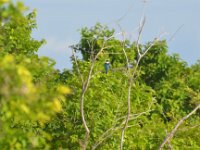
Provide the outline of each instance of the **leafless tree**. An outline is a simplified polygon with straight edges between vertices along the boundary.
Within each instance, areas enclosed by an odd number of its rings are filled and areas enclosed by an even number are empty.
[[[83,141],[80,140],[79,142],[83,150],[86,150],[87,147],[90,134],[90,131],[88,127],[87,122],[85,118],[84,106],[85,94],[88,88],[92,75],[95,63],[97,59],[101,53],[105,48],[108,48],[106,47],[105,46],[106,42],[115,36],[116,35],[113,35],[109,37],[105,39],[104,39],[101,49],[95,54],[94,52],[94,55],[91,55],[91,63],[90,67],[89,72],[85,80],[84,80],[79,68],[77,60],[75,54],[74,50],[73,49],[73,54],[77,70],[78,73],[81,79],[82,83],[82,90],[80,98],[80,110],[82,121],[85,131],[85,137]],[[74,48],[72,45],[71,48]]]
[[[155,38],[153,42],[152,42],[148,48],[146,48],[142,53],[140,47],[140,45],[139,47],[142,33],[145,23],[146,20],[145,17],[142,17],[140,22],[139,29],[138,37],[136,42],[137,54],[138,57],[137,58],[136,64],[133,71],[131,73],[128,80],[129,80],[128,83],[127,101],[127,115],[125,121],[124,127],[122,129],[120,145],[120,150],[123,150],[123,144],[125,132],[127,127],[128,127],[128,123],[130,119],[131,109],[131,95],[133,83],[134,83],[136,78],[135,78],[138,67],[141,60],[147,53],[152,47],[160,38],[160,36],[163,34],[160,34],[158,38]]]
[[[140,23],[138,30],[139,29],[138,37],[136,43],[137,54],[137,58],[136,63],[133,69],[129,69],[129,66],[128,69],[128,78],[127,99],[127,114],[121,118],[123,119],[123,120],[120,125],[116,126],[115,123],[111,128],[104,132],[97,142],[94,143],[92,147],[93,150],[97,148],[102,142],[108,138],[116,131],[120,129],[122,130],[121,135],[120,146],[120,150],[123,150],[123,147],[125,132],[128,127],[131,127],[135,125],[128,125],[128,122],[134,118],[130,117],[135,114],[131,114],[131,97],[132,87],[135,81],[136,77],[136,73],[138,69],[140,61],[147,53],[158,40],[159,40],[160,36],[159,37],[154,39],[154,40],[150,45],[149,47],[142,51],[141,52],[140,46],[140,42],[142,33],[145,23],[145,17],[142,17]],[[129,65],[129,61],[125,50],[125,39],[126,41],[125,33],[121,27],[121,32],[111,36],[106,39],[104,39],[101,49],[95,54],[94,52],[93,54],[90,59],[91,59],[91,63],[90,67],[89,72],[85,80],[84,79],[79,68],[79,67],[74,50],[73,53],[74,59],[77,70],[78,73],[82,82],[82,92],[80,98],[80,110],[82,121],[85,131],[85,137],[84,139],[79,141],[80,144],[83,150],[86,150],[88,143],[90,134],[90,130],[88,127],[87,122],[85,118],[84,106],[85,94],[88,88],[93,72],[94,66],[98,57],[105,48],[106,42],[112,38],[117,35],[122,35],[123,38],[122,43],[122,47],[123,53],[119,53],[125,55],[127,66]],[[150,111],[151,111],[150,107],[149,109],[143,112],[139,113],[139,114],[136,118]]]

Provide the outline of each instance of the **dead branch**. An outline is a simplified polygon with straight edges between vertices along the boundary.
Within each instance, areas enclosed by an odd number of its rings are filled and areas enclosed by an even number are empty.
[[[85,119],[84,105],[85,95],[86,92],[88,88],[92,74],[95,63],[100,53],[105,49],[105,45],[107,41],[114,37],[116,35],[113,35],[109,37],[103,41],[102,47],[98,53],[91,58],[91,64],[88,76],[87,77],[86,81],[83,81],[82,87],[82,91],[80,99],[80,109],[82,121],[85,129],[85,137],[83,142],[80,141],[80,144],[83,150],[86,150],[88,142],[89,137],[90,135],[90,131],[87,125],[87,123]],[[93,50],[93,45],[92,48]]]
[[[172,35],[169,39],[169,42],[171,42],[177,34],[182,28],[184,25],[183,23]]]
[[[118,130],[123,129],[123,125],[125,124],[124,120],[122,123],[121,122],[119,126],[116,126],[118,122],[126,117],[127,116],[123,116],[123,117],[118,118],[113,126],[107,130],[107,131],[103,133],[101,137],[97,140],[97,143],[96,141],[94,145],[93,143],[92,150],[94,150],[104,141],[110,137]],[[131,114],[132,118],[131,116],[130,120],[134,120],[140,117],[140,116],[152,111],[151,109],[150,111],[150,107],[148,111],[147,109],[147,111],[135,114]],[[127,128],[129,128],[134,126],[136,125],[131,125],[127,126]]]
[[[84,80],[83,82],[83,77],[80,71],[79,67],[75,53],[74,49],[72,49],[72,52],[74,59],[76,65],[77,71],[81,79],[83,85]]]
[[[92,73],[94,66],[96,60],[100,52],[103,51],[105,43],[106,42],[104,42],[102,47],[98,54],[95,57],[92,61],[92,63],[90,67],[90,70],[88,76],[86,80],[83,84],[81,97],[80,100],[80,108],[81,116],[84,127],[86,131],[85,136],[84,143],[82,143],[82,149],[85,150],[86,150],[87,145],[90,133],[90,131],[87,125],[85,118],[84,108],[84,104],[85,92],[87,91],[88,87],[92,74]]]
[[[138,56],[139,56],[135,67],[133,71],[132,75],[129,79],[128,95],[127,99],[128,103],[128,111],[124,126],[124,128],[122,130],[120,145],[120,150],[123,150],[123,144],[125,132],[126,128],[127,128],[130,116],[131,110],[130,106],[131,106],[130,98],[132,86],[134,81],[135,81],[135,75],[138,67],[141,60],[147,53],[152,47],[160,38],[162,34],[159,35],[159,38],[156,38],[144,52],[145,53],[140,53],[139,45],[139,41],[141,36],[142,31],[144,26],[145,20],[141,22],[144,24],[140,25],[141,29],[139,29],[139,33],[137,43],[137,48]]]
[[[199,109],[200,109],[200,104],[196,106],[189,114],[184,117],[179,121],[171,132],[172,133],[168,134],[164,140],[161,145],[160,145],[158,150],[162,150],[165,144],[168,143],[169,143],[170,139],[171,140],[178,129],[179,126],[187,119],[192,115]]]
[[[140,54],[141,56],[140,51],[139,45],[142,33],[144,26],[144,25],[146,21],[145,17],[142,17],[140,21],[139,30],[138,37],[136,42],[137,52],[140,57]]]
[[[140,24],[139,33],[137,43],[137,50],[139,57],[138,59],[135,67],[131,77],[129,79],[128,91],[127,102],[128,103],[127,106],[128,107],[127,110],[127,112],[128,110],[127,115],[124,126],[122,130],[121,137],[120,146],[120,150],[123,150],[123,143],[124,139],[125,131],[128,125],[129,117],[130,119],[131,107],[131,103],[130,99],[131,95],[131,90],[133,82],[133,79],[135,76],[136,71],[139,65],[139,63],[141,59],[141,57],[139,47],[139,42],[144,25],[145,21],[146,20],[142,21],[142,24]]]

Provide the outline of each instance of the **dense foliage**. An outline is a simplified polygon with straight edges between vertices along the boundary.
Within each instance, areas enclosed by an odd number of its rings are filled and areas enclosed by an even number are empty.
[[[54,68],[55,63],[52,59],[45,57],[39,57],[36,53],[45,40],[38,41],[31,37],[32,30],[36,27],[36,11],[29,13],[24,13],[27,9],[23,4],[19,2],[15,4],[7,0],[0,0],[0,115],[0,149],[65,149],[74,150],[83,148],[83,142],[85,138],[85,128],[84,128],[80,108],[80,101],[84,94],[84,113],[86,122],[90,131],[89,137],[87,140],[87,149],[100,149],[104,150],[119,149],[122,129],[124,125],[127,112],[127,102],[130,73],[135,69],[138,60],[137,47],[137,43],[127,40],[122,40],[115,37],[115,31],[98,23],[93,28],[82,28],[80,42],[72,47],[75,51],[74,55],[71,58],[73,66],[71,70],[65,70],[62,72]],[[168,54],[168,47],[165,40],[155,41],[151,41],[148,43],[138,45],[141,53],[153,43],[153,45],[139,63],[132,85],[131,92],[131,112],[128,126],[125,133],[124,144],[124,149],[157,149],[168,133],[172,130],[179,120],[190,112],[194,107],[200,103],[200,60],[195,64],[189,67],[177,54],[171,55]],[[175,149],[200,149],[200,142],[199,133],[200,129],[199,122],[200,122],[199,111],[185,121],[180,127],[172,140],[165,148],[171,147]],[[110,68],[108,74],[105,73],[104,64],[105,60],[110,60]],[[87,80],[89,79],[88,86],[83,93]],[[77,59],[76,54],[82,56],[82,59]]]
[[[63,85],[56,82],[56,80],[59,76],[59,72],[53,68],[54,63],[51,59],[43,57],[44,58],[39,58],[36,53],[35,53],[43,42],[41,41],[34,40],[31,36],[32,29],[36,27],[35,22],[35,12],[32,12],[24,16],[24,12],[26,9],[20,2],[15,5],[12,2],[0,1],[0,50],[0,117],[0,149],[22,149],[42,147],[47,148],[49,147],[47,140],[51,139],[51,135],[44,131],[43,129],[46,123],[52,119],[57,113],[61,111],[61,100],[64,100],[65,94],[69,93],[69,89]]]

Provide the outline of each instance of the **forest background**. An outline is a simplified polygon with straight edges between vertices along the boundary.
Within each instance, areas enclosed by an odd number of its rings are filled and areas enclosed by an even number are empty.
[[[168,55],[168,49],[167,40],[162,37],[166,34],[162,32],[153,39],[145,43],[141,43],[142,35],[146,20],[144,16],[141,17],[137,30],[137,38],[133,42],[129,39],[120,24],[117,24],[119,32],[104,25],[98,23],[92,27],[83,27],[80,31],[80,40],[69,48],[72,50],[71,63],[73,68],[62,70],[55,69],[56,62],[52,59],[48,57],[39,57],[37,52],[42,45],[45,44],[45,40],[37,40],[32,37],[32,31],[37,28],[36,21],[36,11],[27,12],[27,7],[21,2],[14,3],[8,0],[0,0],[0,7],[0,108],[0,149],[7,149],[107,149],[199,149],[200,145],[199,136],[200,124],[199,110],[200,104],[200,60],[197,60],[193,65],[189,65],[176,54]],[[110,67],[108,73],[105,72],[104,65],[106,60],[110,60]]]

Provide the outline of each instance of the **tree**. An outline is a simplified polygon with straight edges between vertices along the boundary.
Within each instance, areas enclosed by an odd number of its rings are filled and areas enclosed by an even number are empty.
[[[59,72],[53,68],[54,61],[46,57],[39,58],[35,52],[36,52],[43,42],[35,40],[31,36],[32,29],[36,27],[35,22],[35,12],[32,12],[27,15],[23,15],[26,8],[20,1],[15,6],[12,2],[6,1],[0,1],[1,5],[0,6],[0,29],[1,33],[0,38],[0,96],[0,149],[22,149],[49,148],[47,141],[51,139],[51,135],[48,134],[43,130],[46,122],[50,121],[53,116],[62,110],[61,105],[61,101],[64,100],[64,95],[69,93],[69,89],[61,84],[57,84],[56,79],[59,74]]]
[[[80,105],[80,98],[84,88],[82,83],[88,79],[88,75],[91,75],[90,83],[84,96],[85,97],[84,106],[85,121],[90,132],[86,144],[88,149],[118,149],[120,144],[121,134],[121,130],[125,123],[125,118],[127,107],[126,101],[127,97],[128,78],[129,76],[126,66],[127,61],[134,62],[137,58],[137,47],[142,54],[144,50],[149,48],[148,52],[141,61],[135,74],[137,79],[132,84],[132,91],[130,96],[131,102],[131,110],[129,124],[125,136],[124,149],[154,149],[158,148],[162,140],[179,120],[183,116],[190,112],[194,107],[188,106],[188,102],[194,99],[194,95],[198,94],[193,89],[189,88],[188,79],[191,68],[187,66],[186,62],[182,61],[177,54],[171,55],[167,55],[168,48],[165,40],[156,40],[143,45],[139,44],[137,45],[137,41],[132,43],[127,40],[121,41],[115,38],[116,33],[112,30],[108,31],[107,27],[98,24],[90,29],[84,27],[81,33],[81,38],[80,43],[72,47],[76,52],[80,50],[84,57],[81,59],[76,59],[76,53],[72,56],[73,68],[69,73],[66,82],[71,88],[73,94],[68,98],[70,105],[65,106],[65,112],[61,118],[65,118],[57,130],[66,131],[64,135],[63,134],[57,135],[54,139],[56,143],[64,148],[78,149],[80,147],[85,148],[84,142],[85,130],[81,120]],[[187,124],[180,129],[181,134],[177,135],[175,140],[172,140],[170,144],[174,147],[185,147],[189,148],[198,146],[197,134],[193,134],[196,128],[187,132],[187,135],[191,137],[191,141],[184,145],[180,143],[187,140],[182,130],[199,122],[199,116],[194,116]],[[106,59],[111,60],[111,71],[106,75],[103,66]],[[92,74],[89,73],[93,62]],[[127,52],[127,59],[123,51]],[[94,63],[94,59],[97,54],[98,56]],[[111,33],[109,38],[106,33]],[[63,139],[62,145],[59,139]],[[133,65],[132,71],[136,68]],[[98,35],[97,28],[100,35]],[[102,37],[98,39],[95,37]],[[72,128],[76,130],[69,130]],[[108,40],[104,43],[107,38]]]
[[[199,101],[200,97],[199,92],[199,85],[200,71],[199,62],[189,67],[177,54],[169,55],[168,50],[167,42],[164,40],[155,39],[144,44],[139,43],[145,20],[142,20],[139,29],[139,35],[137,41],[132,42],[126,38],[124,32],[116,33],[114,29],[111,29],[98,23],[94,27],[88,28],[82,28],[80,42],[72,46],[73,54],[71,58],[73,66],[71,70],[66,70],[62,72],[54,68],[55,61],[47,57],[38,57],[37,53],[38,49],[44,42],[44,40],[38,41],[31,37],[32,30],[36,27],[35,20],[36,10],[26,15],[25,14],[26,7],[21,3],[14,4],[10,1],[0,0],[0,7],[0,86],[0,149],[104,149],[158,149],[161,144],[161,148],[188,149],[197,149],[200,147],[199,134]],[[112,63],[107,75],[105,72],[104,64],[107,59]],[[78,54],[82,56],[81,60],[77,58]],[[123,38],[117,38],[119,34]],[[197,113],[191,116],[195,112]]]

